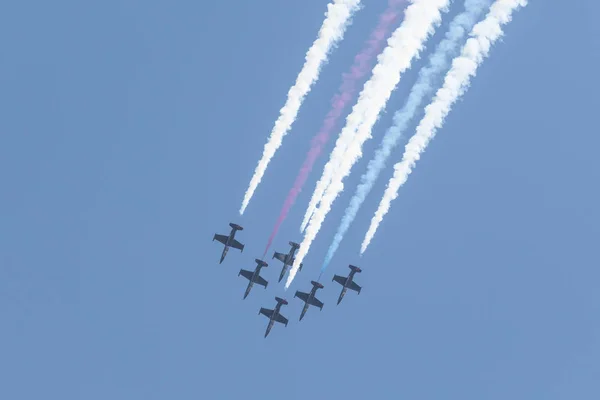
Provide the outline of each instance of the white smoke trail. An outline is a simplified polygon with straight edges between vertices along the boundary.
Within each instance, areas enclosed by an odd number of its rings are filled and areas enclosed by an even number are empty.
[[[366,250],[384,216],[389,210],[392,201],[397,197],[399,188],[405,183],[415,164],[426,147],[435,135],[437,129],[441,127],[452,106],[460,96],[464,94],[469,86],[471,77],[475,75],[478,67],[488,55],[491,45],[502,36],[502,26],[510,21],[513,13],[516,9],[527,5],[527,0],[496,0],[485,19],[474,27],[469,38],[463,48],[460,55],[453,60],[451,69],[446,75],[443,87],[438,90],[434,99],[425,109],[425,114],[414,134],[406,145],[402,160],[394,166],[394,174],[389,182],[378,208],[372,220],[361,247],[361,255]]]
[[[262,156],[255,170],[245,195],[239,213],[243,214],[263,176],[269,163],[277,150],[281,145],[283,138],[288,132],[296,118],[301,105],[305,97],[311,89],[312,85],[317,81],[322,66],[326,60],[330,51],[342,38],[353,14],[358,10],[361,0],[335,0],[328,5],[328,12],[319,32],[318,37],[306,54],[304,65],[296,80],[295,84],[289,90],[286,102],[282,109],[268,140],[264,147]]]
[[[291,284],[299,266],[309,249],[310,245],[316,236],[324,219],[337,195],[343,188],[342,179],[348,175],[353,165],[362,155],[361,150],[362,144],[370,137],[372,128],[400,79],[402,73],[409,68],[413,59],[419,54],[427,38],[433,33],[434,29],[441,21],[441,11],[447,9],[450,0],[416,0],[406,9],[404,21],[388,41],[388,45],[378,58],[378,64],[374,67],[372,77],[365,85],[336,143],[336,148],[341,147],[346,148],[346,153],[334,152],[327,164],[339,167],[331,172],[330,184],[324,192],[319,208],[314,211],[307,228],[286,283],[286,289]],[[322,179],[328,180],[325,171]]]
[[[412,60],[422,48],[425,40],[433,31],[434,26],[441,22],[440,10],[447,9],[450,0],[414,0],[412,4],[406,9],[403,22],[388,41],[388,47],[378,56],[378,63],[373,70],[373,76],[365,85],[361,94],[351,113],[346,120],[346,125],[338,138],[334,149],[315,188],[301,225],[301,232],[305,231],[307,226],[332,179],[357,131],[361,125],[365,126],[365,130],[369,135],[371,129],[400,78],[400,74],[409,68]]]
[[[358,187],[347,208],[325,258],[322,269],[326,268],[378,177],[392,151],[398,143],[409,123],[419,109],[424,99],[433,92],[435,80],[449,67],[451,57],[460,50],[459,46],[467,34],[473,27],[484,10],[490,6],[492,0],[466,0],[464,4],[464,11],[455,17],[451,22],[445,37],[438,45],[429,59],[429,65],[420,70],[418,78],[411,91],[402,109],[395,113],[393,124],[386,133],[373,159],[371,159]]]

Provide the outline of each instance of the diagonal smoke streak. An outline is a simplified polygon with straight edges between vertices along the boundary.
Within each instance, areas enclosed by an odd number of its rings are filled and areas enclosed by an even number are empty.
[[[491,4],[492,0],[466,0],[464,4],[465,10],[454,18],[451,22],[445,37],[438,45],[429,59],[428,65],[420,70],[418,78],[410,93],[404,106],[394,116],[393,124],[386,133],[374,157],[368,164],[367,172],[361,177],[361,181],[347,208],[327,253],[321,271],[325,270],[330,262],[345,234],[349,228],[362,204],[368,195],[392,151],[398,143],[408,124],[416,114],[426,96],[430,95],[434,89],[434,82],[449,66],[450,59],[459,49],[459,44],[473,27],[484,10]]]
[[[378,65],[374,67],[372,77],[365,85],[336,143],[336,148],[345,147],[346,151],[336,157],[335,150],[328,163],[338,167],[331,174],[330,184],[322,197],[319,208],[315,210],[307,228],[286,283],[287,289],[294,278],[300,264],[307,253],[335,199],[343,187],[342,181],[350,172],[353,165],[362,155],[361,150],[362,144],[371,136],[371,130],[390,97],[392,92],[398,83],[403,72],[410,68],[412,60],[418,55],[428,37],[433,34],[434,28],[441,23],[441,11],[447,9],[450,0],[416,0],[406,9],[404,21],[388,41],[388,46],[378,58]]]
[[[359,8],[360,0],[335,0],[328,5],[328,12],[319,32],[318,37],[306,54],[304,65],[296,80],[295,84],[289,90],[286,102],[282,109],[268,140],[264,147],[262,156],[255,170],[245,195],[239,213],[243,214],[263,176],[270,161],[281,144],[284,136],[287,134],[296,118],[302,102],[318,78],[322,66],[326,60],[329,52],[342,38],[354,12]]]
[[[496,0],[485,19],[475,26],[460,55],[452,61],[452,67],[445,78],[443,87],[438,90],[434,99],[425,109],[425,114],[418,127],[406,146],[402,160],[394,166],[394,174],[388,184],[378,208],[374,215],[361,247],[361,255],[366,250],[384,216],[389,210],[392,201],[397,197],[399,188],[403,185],[428,144],[434,137],[436,132],[442,125],[452,106],[468,89],[471,77],[475,76],[478,67],[488,55],[492,44],[503,35],[502,26],[511,21],[512,13],[520,7],[526,6],[528,0]]]
[[[428,35],[428,30],[423,31],[423,27],[432,31],[434,23],[429,23],[437,16],[439,17],[435,24],[439,24],[441,19],[440,15],[440,9],[447,9],[450,0],[415,0],[406,10],[404,23],[400,27],[388,41],[388,48],[392,47],[407,50],[406,52],[395,52],[391,48],[386,56],[385,51],[379,56],[380,61],[373,71],[374,74],[378,73],[384,76],[380,81],[388,81],[399,80],[398,70],[404,71],[410,64],[413,55],[403,60],[404,54],[417,53],[424,44],[416,33]],[[357,103],[348,117],[345,126],[336,142],[336,145],[325,167],[322,175],[316,186],[304,216],[301,226],[301,232],[305,231],[307,226],[332,179],[333,174],[340,168],[340,163],[360,125],[366,125],[366,130],[370,131],[373,123],[364,121],[374,117],[368,117],[366,113],[375,110],[379,111],[384,107],[387,100],[381,97],[373,99],[367,98],[372,95],[372,90],[376,82],[371,79],[365,86]],[[399,59],[394,61],[388,59],[385,67],[381,60],[386,57]],[[399,33],[402,38],[406,42],[399,42]],[[411,29],[415,29],[415,34],[411,36]],[[368,103],[376,100],[374,106]],[[386,74],[394,79],[387,79]],[[374,115],[375,121],[378,115]]]
[[[370,65],[373,58],[380,52],[384,42],[393,24],[397,21],[401,8],[407,0],[389,0],[388,7],[379,18],[378,24],[371,34],[364,47],[355,57],[349,73],[343,74],[343,82],[339,89],[339,93],[334,96],[331,103],[331,108],[327,115],[319,132],[313,137],[310,149],[289,193],[286,198],[265,249],[266,254],[281,225],[302,189],[309,175],[316,160],[322,151],[345,108],[355,95],[358,81],[364,77],[370,70]]]

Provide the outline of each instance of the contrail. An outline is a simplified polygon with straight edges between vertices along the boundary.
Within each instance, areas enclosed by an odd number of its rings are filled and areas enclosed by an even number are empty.
[[[348,175],[353,164],[360,158],[362,145],[370,136],[371,130],[381,112],[399,81],[402,73],[409,68],[413,59],[419,54],[426,40],[433,32],[435,26],[441,23],[441,9],[447,9],[450,0],[415,0],[406,10],[403,22],[388,41],[388,45],[378,57],[378,64],[374,67],[371,79],[365,84],[357,102],[346,120],[346,125],[342,130],[328,164],[338,167],[331,174],[330,183],[321,200],[319,208],[315,210],[307,228],[286,283],[286,289],[291,284],[300,264],[307,253],[312,242],[316,236],[324,219],[337,195],[343,188],[342,179]],[[345,153],[336,154],[336,150],[341,147],[346,148]],[[327,178],[325,170],[321,180]]]
[[[393,124],[386,133],[373,159],[369,162],[367,171],[361,178],[361,182],[350,202],[329,248],[322,266],[322,272],[326,269],[344,236],[352,223],[359,209],[372,188],[381,171],[385,166],[386,161],[402,136],[408,125],[420,107],[425,97],[430,95],[434,89],[434,82],[443,72],[449,68],[450,57],[458,52],[460,43],[475,24],[485,9],[490,6],[492,0],[466,0],[464,4],[465,10],[451,21],[445,37],[438,45],[429,59],[428,65],[420,70],[417,81],[413,87],[403,108],[395,113]]]
[[[450,0],[414,0],[410,6],[406,9],[404,22],[394,33],[388,41],[388,46],[378,58],[380,63],[373,69],[373,77],[366,83],[352,112],[347,118],[345,126],[336,142],[335,147],[311,198],[301,225],[301,232],[305,231],[307,226],[332,179],[333,174],[340,168],[340,163],[354,136],[360,126],[364,126],[364,132],[369,135],[371,129],[400,78],[400,74],[409,68],[413,58],[421,49],[426,38],[433,33],[433,27],[441,22],[440,9],[447,9]]]
[[[394,166],[394,174],[389,182],[379,206],[372,220],[361,247],[361,255],[366,250],[384,216],[389,210],[392,201],[397,197],[399,188],[405,183],[415,164],[426,147],[435,135],[437,129],[441,127],[452,106],[460,96],[464,94],[469,86],[471,77],[475,75],[478,67],[488,55],[491,45],[503,35],[502,26],[511,21],[512,13],[519,7],[527,6],[527,0],[497,0],[491,7],[485,19],[476,25],[473,29],[459,56],[454,59],[450,70],[445,77],[443,87],[438,90],[434,99],[425,109],[425,114],[418,126],[414,135],[406,145],[402,160]]]
[[[306,54],[304,65],[295,82],[288,92],[286,103],[282,108],[267,142],[264,147],[262,156],[255,170],[245,195],[239,213],[243,214],[264,174],[269,163],[276,151],[281,145],[283,138],[288,132],[296,118],[302,102],[318,78],[322,66],[325,62],[331,49],[342,39],[346,29],[350,23],[352,15],[358,10],[361,0],[334,0],[328,7],[325,19],[321,27],[317,38]]]
[[[396,21],[399,15],[401,6],[405,4],[407,0],[389,0],[388,7],[379,18],[379,22],[367,41],[365,46],[355,57],[349,73],[343,74],[343,81],[338,92],[331,101],[331,107],[318,133],[313,137],[310,149],[289,193],[284,203],[265,249],[265,255],[271,245],[273,240],[306,181],[316,160],[322,151],[345,108],[356,93],[357,82],[364,77],[369,70],[372,59],[380,52],[384,42],[392,26]]]

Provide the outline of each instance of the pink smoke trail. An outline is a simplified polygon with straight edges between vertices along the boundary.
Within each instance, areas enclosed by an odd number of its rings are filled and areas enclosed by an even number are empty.
[[[357,82],[369,72],[369,67],[372,60],[382,49],[385,40],[392,26],[396,21],[406,0],[389,0],[388,7],[380,17],[377,26],[370,36],[361,52],[356,55],[349,73],[344,73],[342,77],[342,83],[337,94],[332,98],[332,106],[319,132],[312,139],[310,149],[290,191],[284,203],[266,246],[263,258],[266,254],[281,225],[285,219],[307,179],[317,158],[321,153],[330,136],[332,131],[346,106],[356,94]]]

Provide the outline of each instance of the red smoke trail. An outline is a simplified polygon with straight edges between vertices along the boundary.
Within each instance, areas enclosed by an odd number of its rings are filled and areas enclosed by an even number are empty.
[[[349,73],[343,74],[343,80],[338,93],[332,98],[332,106],[319,132],[312,140],[310,149],[292,187],[285,201],[265,249],[265,256],[274,238],[306,181],[316,160],[322,151],[324,146],[327,142],[332,131],[346,106],[356,94],[356,83],[369,72],[371,60],[380,52],[392,26],[398,18],[400,11],[406,0],[389,0],[388,7],[385,12],[381,15],[377,26],[370,36],[361,52],[355,56],[354,61]]]

